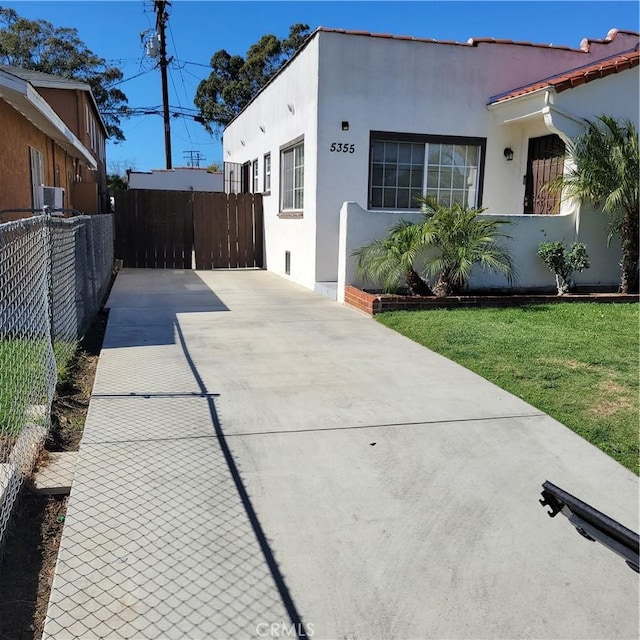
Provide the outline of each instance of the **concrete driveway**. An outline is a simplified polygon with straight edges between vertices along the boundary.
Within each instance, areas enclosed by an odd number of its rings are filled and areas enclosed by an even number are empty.
[[[69,508],[44,637],[243,638],[306,636],[332,639],[479,638],[638,638],[638,576],[608,550],[581,538],[562,515],[552,520],[538,503],[542,482],[550,480],[636,531],[638,523],[638,478],[551,418],[472,373],[355,312],[263,271],[199,272],[123,270],[110,297],[110,318]]]

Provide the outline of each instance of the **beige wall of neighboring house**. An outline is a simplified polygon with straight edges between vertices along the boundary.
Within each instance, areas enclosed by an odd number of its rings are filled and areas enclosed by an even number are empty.
[[[84,166],[80,166],[76,178],[76,182],[92,184],[96,187],[81,187],[83,211],[89,213],[106,212],[108,208],[106,178],[106,132],[88,91],[55,88],[37,87],[38,91],[81,142],[91,153],[97,164],[97,170],[89,170]]]
[[[37,208],[42,205],[34,195],[35,184],[64,189],[64,209],[74,208],[90,215],[109,211],[106,182],[106,128],[100,116],[89,85],[64,78],[4,65],[0,65],[0,132],[0,209]]]
[[[52,139],[38,129],[20,113],[4,100],[0,99],[0,129],[2,136],[0,143],[0,210],[11,209],[28,209],[33,208],[30,161],[30,148],[42,153],[45,184],[65,188],[65,207],[73,207],[73,188],[76,160],[72,157]],[[25,213],[10,213],[2,215],[2,222],[24,217]]]

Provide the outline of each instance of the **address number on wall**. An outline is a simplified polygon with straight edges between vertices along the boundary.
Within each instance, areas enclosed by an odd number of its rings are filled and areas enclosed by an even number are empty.
[[[355,144],[339,143],[333,142],[330,146],[330,152],[345,153],[355,153]]]

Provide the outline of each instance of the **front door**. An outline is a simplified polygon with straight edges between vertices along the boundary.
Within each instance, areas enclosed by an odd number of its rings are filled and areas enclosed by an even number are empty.
[[[561,194],[557,192],[552,192],[543,188],[549,182],[563,173],[564,165],[565,145],[558,135],[553,134],[545,136],[529,139],[524,207],[524,214],[559,214]]]

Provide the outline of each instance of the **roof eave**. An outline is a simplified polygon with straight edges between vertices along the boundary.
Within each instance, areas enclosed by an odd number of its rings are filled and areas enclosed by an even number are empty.
[[[0,97],[5,100],[24,117],[43,133],[52,139],[71,155],[84,161],[90,169],[97,170],[97,164],[92,155],[29,82],[3,71],[0,71]]]

